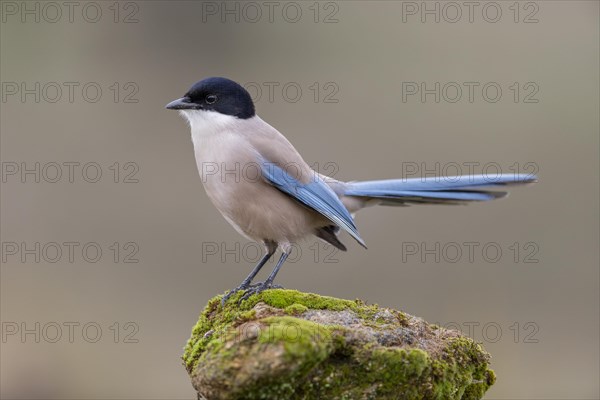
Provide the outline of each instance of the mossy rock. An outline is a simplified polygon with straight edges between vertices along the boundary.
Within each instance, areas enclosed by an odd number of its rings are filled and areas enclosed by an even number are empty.
[[[456,331],[444,329],[402,312],[356,301],[344,300],[291,290],[273,289],[250,297],[238,305],[242,292],[232,296],[223,308],[220,295],[211,299],[199,319],[186,346],[183,360],[197,393],[209,400],[250,399],[301,399],[305,400],[340,399],[346,400],[391,399],[479,399],[495,381],[494,372],[489,369],[489,356],[480,345]]]

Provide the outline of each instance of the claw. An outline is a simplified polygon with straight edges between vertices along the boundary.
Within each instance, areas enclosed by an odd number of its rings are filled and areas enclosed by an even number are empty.
[[[229,298],[238,292],[253,288],[260,286],[263,283],[255,283],[257,284],[241,285],[231,290],[225,295],[223,297],[221,300],[221,304],[224,308],[225,303],[227,302]]]
[[[238,304],[241,304],[242,301],[246,300],[251,296],[254,294],[259,294],[266,290],[271,289],[279,289],[283,288],[282,286],[273,284],[268,282],[264,282],[264,283],[261,282],[248,287],[243,296],[239,299]]]
[[[221,302],[221,306],[224,307],[227,301],[232,295],[238,291],[238,288],[235,288],[227,293],[227,294],[222,297]]]

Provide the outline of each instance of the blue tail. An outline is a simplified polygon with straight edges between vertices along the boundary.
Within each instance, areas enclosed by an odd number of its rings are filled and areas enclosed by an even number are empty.
[[[528,174],[504,174],[496,176],[474,175],[419,178],[353,182],[348,182],[344,195],[380,199],[382,205],[434,204],[461,204],[474,201],[487,201],[507,196],[508,192],[481,190],[479,188],[531,183],[538,181],[536,176]]]

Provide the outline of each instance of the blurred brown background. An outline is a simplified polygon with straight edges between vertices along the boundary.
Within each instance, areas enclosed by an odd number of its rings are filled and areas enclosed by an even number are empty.
[[[206,76],[227,76],[263,93],[256,103],[259,115],[284,133],[311,164],[317,163],[321,171],[345,180],[431,175],[439,162],[439,173],[470,172],[466,163],[480,163],[472,171],[479,174],[488,161],[508,173],[536,166],[540,184],[514,190],[509,199],[466,207],[371,208],[358,215],[357,224],[370,249],[365,251],[344,235],[350,251],[331,255],[331,249],[310,240],[277,279],[285,287],[392,306],[472,335],[491,353],[498,380],[487,399],[596,399],[599,395],[598,149],[599,127],[599,7],[596,1],[478,2],[470,19],[468,6],[431,2],[274,2],[272,16],[264,3],[153,1],[76,3],[70,18],[67,6],[3,1],[1,32],[1,152],[3,175],[1,202],[2,265],[1,270],[1,394],[3,398],[156,399],[189,399],[196,398],[179,357],[198,315],[209,298],[238,284],[255,262],[255,250],[235,232],[210,204],[197,174],[188,127],[176,113],[163,109],[167,102],[182,95],[192,83]],[[425,83],[428,90],[440,81],[439,104],[432,95],[408,95],[406,82]],[[476,82],[471,103],[466,82]],[[462,97],[454,102],[456,85],[462,87]],[[475,242],[472,260],[465,244]],[[502,89],[502,96],[494,103],[496,86]],[[39,174],[21,174],[37,165]]]

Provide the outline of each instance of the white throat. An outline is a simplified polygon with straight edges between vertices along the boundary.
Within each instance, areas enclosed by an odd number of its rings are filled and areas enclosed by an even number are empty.
[[[190,126],[193,140],[206,136],[211,136],[232,127],[235,123],[237,119],[236,117],[223,114],[214,111],[198,110],[181,110],[180,113],[188,122]]]

